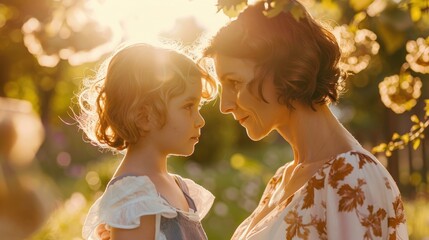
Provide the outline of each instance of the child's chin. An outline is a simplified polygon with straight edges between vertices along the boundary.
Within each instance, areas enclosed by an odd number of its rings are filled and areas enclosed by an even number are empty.
[[[177,156],[188,157],[192,155],[194,152],[194,148],[191,148],[193,149],[185,152],[186,151],[184,151],[180,153],[176,154],[173,155]]]

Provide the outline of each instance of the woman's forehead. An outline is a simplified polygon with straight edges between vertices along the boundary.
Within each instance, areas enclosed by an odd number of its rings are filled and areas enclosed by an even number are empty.
[[[225,77],[233,75],[246,76],[251,75],[253,76],[254,69],[256,65],[256,63],[250,59],[238,58],[231,57],[223,55],[218,55],[214,57],[215,61],[215,69],[217,74],[220,81],[223,81]]]

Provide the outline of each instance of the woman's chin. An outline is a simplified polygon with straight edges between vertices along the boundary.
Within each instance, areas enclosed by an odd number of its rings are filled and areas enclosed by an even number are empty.
[[[262,140],[265,136],[267,136],[269,132],[264,134],[260,133],[252,132],[247,129],[246,128],[247,136],[253,141],[258,141]]]

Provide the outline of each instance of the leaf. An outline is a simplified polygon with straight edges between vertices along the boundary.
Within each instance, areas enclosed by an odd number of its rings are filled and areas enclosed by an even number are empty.
[[[355,14],[353,18],[353,25],[358,26],[362,21],[366,19],[367,15],[366,12],[362,11],[360,12]]]
[[[406,144],[408,144],[409,140],[409,134],[408,133],[401,136],[402,141]]]
[[[232,18],[237,17],[241,12],[243,10],[247,7],[247,2],[246,0],[235,4],[236,5],[223,5],[219,4],[218,7],[218,8],[222,9],[223,13],[229,17]]]
[[[392,140],[396,140],[400,138],[400,135],[398,133],[394,133],[392,137]]]
[[[374,0],[350,0],[349,2],[352,7],[355,11],[361,11],[367,9],[368,7]]]
[[[385,155],[388,157],[392,156],[392,152],[391,151],[387,151],[386,150]]]
[[[425,115],[428,116],[429,116],[429,99],[425,99],[425,109],[424,107],[425,111]]]
[[[302,7],[298,5],[294,5],[290,11],[295,20],[298,21],[302,18],[305,18],[305,11]]]
[[[410,130],[411,132],[415,132],[416,130],[420,128],[419,124],[416,124],[412,126]]]
[[[287,0],[279,0],[271,2],[269,8],[265,10],[264,11],[265,16],[270,17],[268,18],[274,17],[281,13],[281,12],[285,10],[288,11],[291,9],[285,7],[289,4],[289,1]]]
[[[413,143],[413,149],[416,150],[419,146],[421,141],[420,138],[418,138],[414,140]]]
[[[410,119],[411,119],[411,121],[415,123],[419,123],[420,121],[418,117],[414,114],[415,115],[412,115]]]
[[[246,0],[219,0],[217,1],[217,5],[218,11],[219,11],[223,9],[229,9],[235,7],[239,5],[242,5],[243,3],[247,5],[248,3],[248,1]]]
[[[358,207],[362,205],[365,199],[365,195],[360,185],[354,188],[347,184],[343,184],[337,192],[341,197],[341,198],[339,202],[339,211],[342,212],[350,212]]]
[[[329,173],[329,178],[328,182],[333,188],[337,188],[339,181],[340,181],[344,180],[346,176],[347,176],[353,171],[353,167],[350,163],[346,163],[344,158],[337,158],[333,163],[331,169]]]
[[[387,144],[386,143],[383,143],[379,144],[380,145],[374,147],[372,150],[373,153],[382,152],[384,152],[386,150],[387,146]]]
[[[422,15],[422,11],[421,11],[420,7],[414,5],[410,8],[410,12],[411,18],[414,22],[416,22],[420,20]]]

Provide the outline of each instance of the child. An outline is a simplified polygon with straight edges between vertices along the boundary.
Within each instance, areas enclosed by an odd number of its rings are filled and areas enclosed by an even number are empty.
[[[216,94],[216,83],[195,64],[192,60],[177,52],[144,44],[136,44],[121,49],[101,67],[100,72],[95,79],[87,81],[79,97],[79,104],[82,109],[78,119],[79,125],[94,144],[116,151],[124,151],[125,155],[103,194],[92,206],[86,218],[82,233],[84,239],[99,239],[97,227],[105,225],[110,231],[110,240],[127,239],[207,239],[200,222],[212,205],[214,197],[211,193],[191,180],[167,172],[167,159],[169,155],[187,156],[191,155],[199,138],[201,129],[205,123],[199,112],[200,102],[213,99]]]

